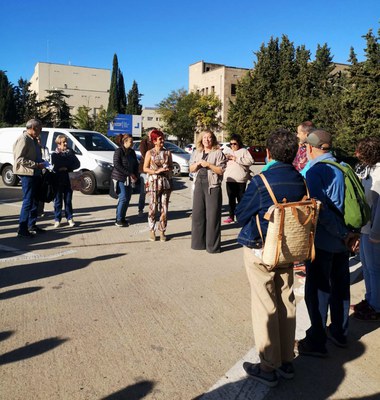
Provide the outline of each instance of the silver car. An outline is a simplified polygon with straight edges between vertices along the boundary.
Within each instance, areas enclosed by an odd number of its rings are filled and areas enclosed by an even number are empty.
[[[179,176],[182,174],[189,174],[189,162],[191,155],[181,148],[173,143],[166,141],[164,143],[164,148],[170,151],[172,155],[173,165],[173,176]],[[139,150],[141,140],[137,140],[139,141],[134,141],[133,145],[133,149],[134,149],[138,157],[141,157],[141,154]]]

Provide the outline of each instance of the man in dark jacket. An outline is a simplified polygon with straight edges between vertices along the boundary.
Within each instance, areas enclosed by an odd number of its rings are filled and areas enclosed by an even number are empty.
[[[252,318],[255,341],[260,357],[260,364],[243,363],[243,367],[250,377],[270,387],[276,386],[278,382],[277,373],[287,379],[294,378],[294,369],[292,363],[294,356],[295,322],[295,299],[293,291],[293,264],[269,271],[262,262],[261,257],[263,243],[255,220],[258,214],[264,239],[267,233],[268,223],[263,217],[273,202],[260,176],[254,176],[236,210],[236,214],[239,224],[243,226],[237,241],[244,246],[244,261],[251,288],[252,306]],[[262,172],[270,185],[276,198],[281,201],[285,198],[290,202],[301,200],[306,193],[306,188],[302,177],[292,165],[298,146],[296,136],[284,129],[279,129],[268,136],[266,147],[268,162]]]

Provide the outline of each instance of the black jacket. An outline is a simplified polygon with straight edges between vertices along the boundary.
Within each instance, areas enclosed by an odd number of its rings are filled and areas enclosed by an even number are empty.
[[[115,150],[113,161],[114,167],[111,176],[112,179],[124,182],[126,178],[133,174],[138,178],[138,166],[139,166],[135,151],[131,148],[127,149],[120,147]]]
[[[59,186],[70,186],[69,172],[71,172],[80,167],[80,162],[71,148],[66,151],[57,153],[57,152],[52,153],[51,158],[51,162],[53,165],[54,172],[56,173],[56,181]],[[64,167],[68,170],[61,171],[59,169]]]

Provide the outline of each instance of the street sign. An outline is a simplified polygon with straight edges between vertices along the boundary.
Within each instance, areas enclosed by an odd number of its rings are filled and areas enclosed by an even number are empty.
[[[107,132],[108,136],[115,136],[121,134],[129,134],[135,137],[142,137],[141,133],[142,119],[141,115],[136,115],[118,114],[108,125],[108,130]]]

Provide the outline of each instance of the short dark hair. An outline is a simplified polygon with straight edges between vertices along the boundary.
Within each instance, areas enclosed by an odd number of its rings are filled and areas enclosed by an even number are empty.
[[[239,148],[242,148],[243,147],[243,143],[240,135],[236,134],[232,134],[230,137],[230,141],[233,140],[235,140],[238,144]]]
[[[356,147],[356,156],[358,157],[359,161],[364,163],[369,166],[373,166],[380,161],[380,137],[367,137],[362,139],[358,143]]]
[[[292,133],[286,129],[280,128],[270,133],[267,139],[266,144],[267,148],[270,152],[272,159],[283,162],[288,164],[292,164],[298,150],[298,146],[297,137]]]

